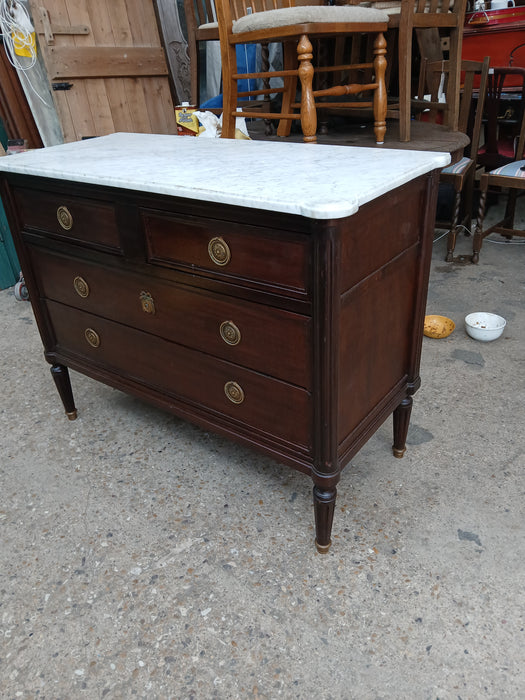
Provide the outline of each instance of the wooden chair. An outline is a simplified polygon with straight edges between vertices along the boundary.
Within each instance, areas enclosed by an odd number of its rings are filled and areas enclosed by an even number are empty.
[[[458,119],[458,129],[469,136],[470,140],[469,152],[457,162],[441,170],[440,183],[453,185],[455,195],[451,220],[447,221],[436,220],[436,228],[449,228],[447,243],[446,262],[453,262],[457,235],[461,228],[471,231],[473,193],[476,171],[476,160],[479,147],[485,97],[487,89],[490,57],[486,57],[483,62],[465,60],[461,62],[461,72],[463,80]],[[411,102],[415,110],[424,108],[428,111],[420,113],[419,118],[425,118],[432,121],[446,121],[447,112],[451,109],[448,101],[438,102],[442,87],[446,99],[448,98],[450,65],[450,61],[440,61],[429,63],[423,61],[421,69],[418,92],[418,98]],[[477,104],[473,100],[474,85],[479,84]],[[429,100],[421,99],[423,95],[429,95]]]
[[[467,0],[401,0],[399,12],[397,12],[394,4],[389,10],[389,28],[398,28],[398,60],[399,102],[389,107],[387,116],[399,119],[400,140],[405,142],[410,141],[410,125],[412,110],[412,93],[413,34],[416,30],[422,59],[432,60],[443,57],[442,40],[446,39],[448,43],[449,74],[448,79],[448,108],[445,124],[450,130],[457,131],[459,127],[460,71],[463,27]]]
[[[199,51],[199,46],[200,42],[209,41],[219,41],[219,35],[218,24],[216,20],[213,0],[184,0],[184,6],[187,29],[188,52],[190,60],[190,100],[192,105],[198,106],[200,102],[199,89],[199,76],[200,72]]]
[[[485,123],[484,127],[485,143],[479,155],[479,162],[489,171],[511,162],[515,160],[514,145],[514,140],[518,133],[525,104],[525,67],[493,67],[489,75],[485,105]],[[512,120],[505,117],[505,96],[512,96],[515,107]],[[506,131],[506,138],[502,138],[502,131]],[[514,121],[517,127],[510,122]]]
[[[525,110],[522,119],[520,132],[515,153],[516,160],[513,161],[482,175],[480,183],[481,196],[478,217],[473,242],[473,248],[472,263],[478,263],[483,240],[492,233],[498,233],[510,240],[513,236],[525,237],[525,230],[515,228],[515,218],[516,200],[519,192],[525,192],[525,159],[523,159],[525,147]],[[493,187],[507,190],[507,201],[503,219],[483,229],[488,190]]]
[[[316,142],[317,108],[331,106],[339,108],[373,107],[376,142],[383,143],[386,127],[386,94],[384,77],[386,68],[386,44],[383,33],[387,30],[388,16],[382,11],[364,7],[339,7],[312,5],[295,6],[295,0],[253,0],[249,14],[245,0],[215,0],[221,45],[223,80],[223,114],[222,137],[234,138],[235,120],[238,116],[279,119],[278,136],[289,136],[292,120],[300,119],[304,142]],[[362,33],[375,35],[373,62],[355,65],[323,66],[314,69],[312,40],[329,38]],[[283,71],[237,74],[235,47],[239,44],[273,42],[283,42]],[[319,90],[313,88],[314,73],[340,73],[353,70],[364,71],[373,67],[374,81],[334,86]],[[281,113],[267,113],[246,111],[236,112],[239,97],[268,94],[268,90],[282,93]],[[283,88],[266,88],[239,93],[237,83],[240,79],[278,77],[285,79]],[[321,102],[328,97],[354,95],[364,92],[373,92],[373,100],[366,102],[354,100],[347,102]],[[301,87],[301,102],[296,104],[296,91],[298,79]]]

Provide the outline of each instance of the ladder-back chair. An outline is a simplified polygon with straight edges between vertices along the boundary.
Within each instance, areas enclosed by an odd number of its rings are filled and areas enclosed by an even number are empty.
[[[279,119],[277,135],[288,136],[291,128],[291,120],[300,119],[304,142],[316,142],[317,108],[332,107],[354,109],[358,107],[373,108],[376,142],[383,143],[386,129],[386,92],[385,88],[386,48],[384,33],[387,28],[388,16],[384,11],[358,6],[339,7],[314,5],[295,5],[295,0],[215,0],[221,45],[223,80],[223,114],[222,137],[234,138],[235,118],[239,116]],[[312,40],[348,36],[354,34],[374,34],[374,57],[371,63],[314,67]],[[284,70],[242,74],[237,74],[235,49],[238,44],[282,42]],[[332,73],[336,75],[351,71],[366,71],[373,69],[373,80],[333,86],[320,90],[313,87],[314,73]],[[282,93],[281,112],[267,113],[246,111],[236,112],[239,98],[264,95],[269,93]],[[236,81],[243,79],[263,79],[269,77],[283,77],[283,88],[265,88],[239,93]],[[324,102],[325,98],[357,95],[363,92],[371,92],[373,96],[370,101]],[[298,80],[300,84],[300,103],[295,102]]]
[[[497,233],[509,239],[515,237],[525,237],[525,230],[516,228],[515,224],[516,204],[518,193],[524,194],[525,190],[525,161],[524,157],[525,145],[525,109],[523,113],[520,132],[515,152],[515,160],[491,171],[482,175],[480,182],[480,189],[481,193],[478,217],[473,242],[473,248],[472,263],[478,263],[483,240],[492,233]],[[507,190],[507,202],[503,218],[497,222],[483,229],[488,190],[493,187]]]
[[[485,143],[479,155],[479,162],[489,171],[499,167],[515,160],[515,139],[520,127],[522,114],[525,106],[525,68],[513,66],[491,68],[489,75],[485,105],[485,123],[484,127]],[[513,113],[510,119],[506,114],[506,97],[512,97]]]
[[[458,130],[468,135],[470,139],[468,154],[463,156],[458,162],[443,169],[440,175],[440,183],[453,185],[455,194],[451,221],[436,221],[436,228],[448,228],[446,262],[453,262],[457,235],[461,227],[470,232],[472,216],[473,193],[485,98],[486,94],[490,58],[486,57],[483,62],[466,60],[461,62],[462,88],[460,99],[458,119]],[[425,118],[431,121],[445,121],[451,106],[448,102],[450,67],[450,61],[440,61],[429,63],[423,61],[421,71],[418,92],[418,98],[412,101],[413,108],[427,110],[419,114],[419,118]],[[473,100],[474,86],[479,85],[477,102]],[[421,99],[423,95],[429,95],[429,100]]]

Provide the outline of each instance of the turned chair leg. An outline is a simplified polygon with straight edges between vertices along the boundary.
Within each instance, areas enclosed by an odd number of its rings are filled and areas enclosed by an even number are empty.
[[[477,220],[473,240],[473,254],[471,259],[472,263],[477,264],[479,261],[479,254],[482,246],[483,236],[483,226],[487,196],[487,185],[482,182],[480,187],[481,191]]]
[[[373,106],[374,114],[374,131],[377,144],[383,144],[386,130],[387,99],[385,81],[385,75],[387,66],[387,62],[385,58],[387,44],[383,34],[379,33],[374,42],[374,59],[373,63],[377,87],[374,91]]]
[[[457,239],[459,215],[460,214],[461,196],[461,190],[456,191],[452,221],[450,230],[447,237],[447,252],[445,261],[452,262]]]
[[[299,62],[298,74],[301,85],[301,126],[303,134],[303,140],[307,143],[314,143],[318,140],[316,134],[317,128],[317,117],[312,85],[313,81],[314,69],[312,64],[313,52],[313,47],[307,35],[302,35],[297,46],[297,55]]]

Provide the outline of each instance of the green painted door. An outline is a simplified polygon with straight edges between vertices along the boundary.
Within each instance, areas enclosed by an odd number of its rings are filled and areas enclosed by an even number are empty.
[[[4,289],[13,286],[18,280],[20,269],[19,264],[8,225],[3,206],[0,200],[0,289]]]
[[[2,203],[0,199],[0,289],[4,289],[14,285],[18,279],[20,270],[18,261]],[[0,118],[0,141],[7,151],[7,135],[2,121]]]

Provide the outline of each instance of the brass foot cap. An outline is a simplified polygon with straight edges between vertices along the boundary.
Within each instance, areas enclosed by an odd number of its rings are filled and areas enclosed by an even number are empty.
[[[403,457],[406,451],[406,448],[400,449],[394,447],[392,448],[394,457],[399,458],[399,459]]]
[[[316,539],[315,544],[317,550],[320,554],[324,554],[328,553],[329,550],[331,545],[331,541],[326,545],[320,545]]]
[[[66,412],[67,419],[68,418],[71,422],[72,421],[77,419],[78,412],[77,414],[77,409],[74,410],[70,412]]]

